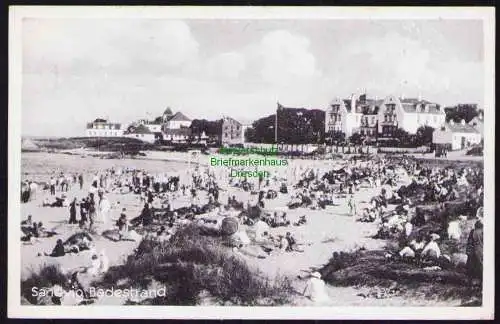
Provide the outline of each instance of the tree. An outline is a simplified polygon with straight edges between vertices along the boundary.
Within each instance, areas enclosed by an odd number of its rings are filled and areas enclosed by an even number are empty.
[[[431,144],[434,130],[434,128],[429,126],[422,126],[417,129],[417,131],[415,137],[415,145],[418,146],[422,146]]]
[[[164,114],[168,115],[172,115],[173,113],[171,108],[169,107],[167,107],[164,113]]]
[[[364,136],[359,133],[353,133],[349,138],[349,142],[355,145],[361,145],[363,143],[364,137]]]
[[[249,127],[245,129],[244,137],[246,142],[256,143],[257,135],[255,130],[253,127]]]
[[[446,121],[448,122],[451,120],[458,123],[463,119],[467,123],[471,121],[474,117],[479,115],[480,110],[478,109],[477,104],[459,104],[452,107],[446,107],[444,110],[446,114]]]

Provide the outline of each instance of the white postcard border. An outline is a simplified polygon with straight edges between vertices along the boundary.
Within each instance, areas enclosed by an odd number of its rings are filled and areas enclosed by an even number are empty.
[[[465,7],[389,7],[224,7],[115,7],[11,6],[9,12],[9,71],[8,180],[9,186],[8,209],[8,316],[19,318],[124,318],[219,319],[223,318],[270,319],[473,319],[492,319],[494,315],[494,178],[494,138],[495,96],[495,8]],[[484,161],[485,186],[484,221],[484,283],[482,307],[289,307],[283,307],[145,306],[20,306],[20,242],[17,228],[20,218],[20,203],[19,199],[21,170],[21,131],[22,19],[27,17],[48,18],[140,18],[193,19],[463,19],[478,19],[484,21],[485,71],[485,105],[490,107],[485,113],[485,128],[490,136],[485,136]]]

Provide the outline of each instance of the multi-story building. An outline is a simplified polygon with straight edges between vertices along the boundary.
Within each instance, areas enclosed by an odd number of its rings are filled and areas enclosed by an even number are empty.
[[[85,136],[90,137],[119,137],[123,136],[124,131],[124,127],[121,123],[117,123],[111,122],[106,119],[99,118],[87,124],[85,132]]]
[[[378,114],[378,132],[384,137],[390,137],[397,128],[401,128],[411,134],[416,134],[419,127],[428,126],[435,128],[439,128],[445,122],[446,116],[444,112],[439,105],[425,100],[413,98],[404,99],[393,96],[388,96],[380,107]]]
[[[221,137],[222,145],[226,145],[241,144],[244,142],[244,136],[242,124],[236,120],[230,117],[225,116],[222,120],[222,133]]]
[[[327,137],[335,137],[335,133],[344,133],[346,137],[351,136],[360,126],[362,114],[362,107],[356,104],[359,98],[357,95],[352,95],[350,99],[345,99],[343,100],[339,98],[334,99],[330,104],[330,106],[325,113],[325,131]]]
[[[178,112],[172,115],[168,116],[164,116],[165,120],[164,118],[163,130],[168,129],[175,129],[186,128],[190,126],[191,124],[191,120],[182,113]]]
[[[383,100],[373,99],[367,99],[366,94],[362,94],[356,104],[359,110],[361,110],[362,114],[361,119],[358,130],[360,134],[372,138],[376,138],[378,134],[378,114],[380,107],[383,103]]]
[[[343,99],[337,98],[332,101],[329,108],[325,113],[325,130],[327,137],[335,137],[335,133],[344,133],[348,137],[358,132],[364,135],[372,136],[376,136],[377,132],[378,118],[378,111],[384,100],[368,99],[365,94],[359,95],[353,95],[348,99]]]
[[[463,120],[459,123],[455,123],[452,119],[449,123],[445,123],[440,127],[436,129],[433,133],[433,143],[437,145],[443,145],[447,146],[453,150],[458,150],[465,149],[473,144],[477,144],[481,142],[481,134],[472,126],[468,124]]]

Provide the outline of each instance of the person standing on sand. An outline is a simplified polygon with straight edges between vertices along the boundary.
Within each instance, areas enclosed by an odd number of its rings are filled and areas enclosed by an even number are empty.
[[[108,224],[108,216],[111,207],[109,201],[105,195],[104,197],[104,190],[100,189],[98,192],[99,202],[99,212],[101,220],[104,224],[104,228],[106,228]]]
[[[89,214],[89,231],[91,231],[95,221],[96,215],[96,203],[94,197],[94,196],[91,192],[89,202],[89,210],[88,208]]]
[[[50,187],[50,195],[55,195],[55,191],[56,181],[53,176],[50,179],[50,183],[49,181]]]
[[[84,181],[83,179],[83,175],[80,173],[78,176],[78,180],[80,188],[81,191],[83,188]]]
[[[70,204],[70,209],[69,207],[70,215],[69,224],[77,224],[78,222],[76,218],[76,210],[77,200],[75,197],[74,199]]]
[[[86,224],[88,220],[88,216],[87,218],[88,212],[88,207],[89,209],[88,202],[88,201],[85,197],[80,204],[80,217],[81,215],[80,224],[80,228],[83,228]]]
[[[476,278],[479,282],[480,285],[482,283],[483,263],[483,224],[481,220],[477,220],[475,224],[469,235],[467,243],[466,252],[468,257],[467,260],[467,272],[469,279],[469,283],[472,287]]]
[[[355,200],[353,196],[353,194],[351,194],[348,201],[349,212],[351,216],[357,216],[357,206]]]

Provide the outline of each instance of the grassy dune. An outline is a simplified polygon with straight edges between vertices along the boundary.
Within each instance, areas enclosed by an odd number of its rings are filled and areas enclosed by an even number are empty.
[[[266,278],[256,270],[251,269],[244,261],[231,254],[219,238],[202,236],[196,226],[187,226],[176,233],[170,243],[162,243],[149,240],[144,240],[138,248],[135,254],[130,256],[124,265],[110,269],[101,282],[102,285],[116,286],[117,282],[134,282],[145,288],[155,283],[167,286],[167,296],[144,301],[143,304],[162,305],[194,305],[202,303],[207,297],[217,304],[246,305],[280,305],[288,302],[292,291],[291,285],[287,278],[277,278],[273,280]]]
[[[59,138],[37,139],[32,140],[40,149],[51,150],[63,150],[83,148],[87,148],[96,149],[104,151],[133,151],[144,150],[153,148],[153,145],[144,142],[138,139],[121,137],[113,138],[76,137],[71,138]]]
[[[197,227],[189,225],[177,232],[170,242],[162,243],[148,239],[143,240],[136,250],[123,265],[112,267],[91,285],[98,288],[125,288],[152,289],[159,286],[166,287],[167,295],[143,300],[139,304],[154,305],[196,305],[200,304],[223,305],[260,305],[265,306],[282,305],[290,302],[294,292],[290,281],[287,277],[267,278],[257,270],[250,268],[245,261],[231,253],[220,238],[201,236]],[[40,304],[40,300],[32,296],[31,287],[51,287],[55,285],[67,286],[67,277],[57,266],[47,265],[37,271],[33,271],[29,277],[21,283],[21,294],[30,304]],[[135,302],[126,301],[129,305]]]

